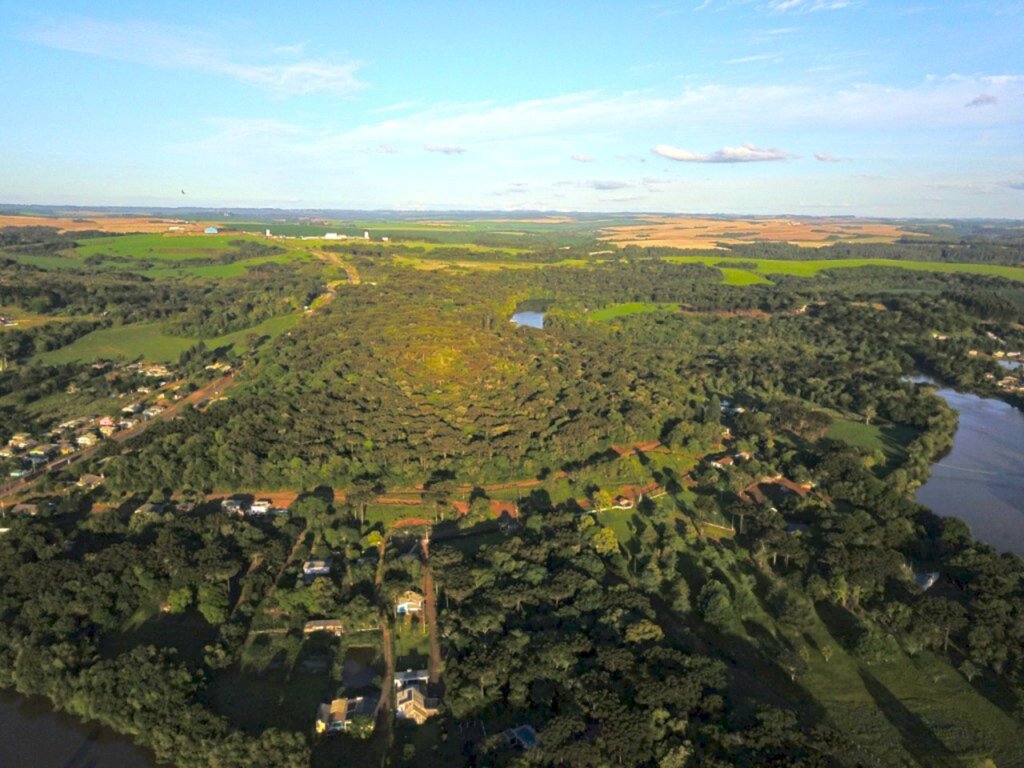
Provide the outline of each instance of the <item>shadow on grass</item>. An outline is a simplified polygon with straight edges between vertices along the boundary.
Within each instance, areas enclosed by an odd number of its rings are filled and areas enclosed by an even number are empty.
[[[905,749],[919,761],[922,766],[941,768],[958,768],[962,764],[956,757],[935,735],[921,718],[912,712],[881,683],[867,671],[860,669],[860,675],[866,689],[883,715],[900,733]]]

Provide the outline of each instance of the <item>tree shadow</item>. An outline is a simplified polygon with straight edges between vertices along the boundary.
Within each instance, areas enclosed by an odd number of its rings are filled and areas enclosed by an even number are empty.
[[[859,673],[866,689],[879,709],[890,723],[899,731],[905,749],[919,761],[921,765],[932,766],[946,766],[954,768],[962,764],[950,750],[938,739],[921,718],[906,707],[880,682],[868,671],[861,669]]]

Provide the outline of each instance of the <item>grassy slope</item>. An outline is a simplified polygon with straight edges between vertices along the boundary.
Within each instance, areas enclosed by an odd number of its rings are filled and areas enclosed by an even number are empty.
[[[62,363],[78,360],[87,361],[105,358],[133,359],[139,357],[158,362],[168,362],[176,360],[180,354],[197,343],[200,339],[175,336],[164,333],[161,323],[143,323],[133,325],[110,328],[93,332],[62,348],[41,354],[36,358],[45,363]],[[243,344],[250,333],[275,337],[293,327],[299,316],[292,314],[269,319],[256,326],[219,337],[203,339],[204,343],[211,348]]]
[[[826,437],[844,442],[852,446],[872,451],[882,450],[890,461],[905,457],[905,447],[917,434],[915,430],[897,425],[882,426],[865,424],[861,421],[849,419],[836,419],[826,433]]]

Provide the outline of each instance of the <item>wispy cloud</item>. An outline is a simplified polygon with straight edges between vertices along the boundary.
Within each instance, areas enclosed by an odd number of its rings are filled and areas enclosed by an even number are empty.
[[[782,58],[775,54],[759,54],[736,58],[727,60],[725,63],[730,65],[750,63],[765,61],[778,61]]]
[[[985,93],[977,96],[965,104],[966,107],[974,107],[994,105],[998,103],[998,99],[996,96]]]
[[[29,32],[28,39],[52,48],[160,68],[197,71],[228,77],[284,95],[298,95],[321,92],[344,96],[366,86],[355,75],[361,65],[357,62],[338,62],[314,59],[267,63],[249,61],[246,56],[233,55],[203,30],[142,22],[114,22],[82,17],[72,17]],[[267,52],[275,56],[302,55],[303,46],[284,46]]]
[[[1012,189],[1020,191],[1024,191],[1024,181],[1020,182],[1010,182],[1007,186]]]
[[[747,142],[739,147],[725,147],[711,153],[699,153],[664,144],[658,145],[652,149],[653,154],[678,162],[709,163],[739,163],[777,161],[789,159],[794,156],[773,148],[760,148]]]
[[[602,191],[620,190],[628,188],[632,186],[631,184],[626,182],[613,180],[594,180],[586,182],[586,186],[592,189]]]
[[[853,4],[851,0],[770,0],[767,4],[768,9],[775,13],[783,13],[787,12],[806,13],[827,10],[835,10],[848,7]]]
[[[575,154],[571,156],[571,159],[577,162],[584,163],[590,163],[594,162],[594,158],[589,155],[585,154]]]
[[[821,162],[832,163],[836,163],[841,162],[841,159],[827,153],[818,152],[813,155],[817,160]]]
[[[467,151],[465,147],[456,145],[425,144],[423,148],[428,152],[445,154],[448,155],[456,155],[465,153]]]

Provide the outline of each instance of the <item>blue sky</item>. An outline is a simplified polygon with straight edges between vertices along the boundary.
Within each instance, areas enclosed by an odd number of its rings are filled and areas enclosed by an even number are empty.
[[[29,5],[0,2],[0,203],[319,207],[329,208],[644,211],[1024,218],[1024,1],[714,0],[615,2],[401,2],[300,4],[203,2],[42,2]]]

